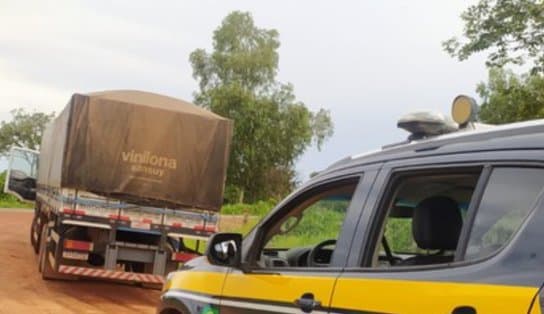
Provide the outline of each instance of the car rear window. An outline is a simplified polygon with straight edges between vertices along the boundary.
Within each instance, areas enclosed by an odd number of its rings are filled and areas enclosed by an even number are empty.
[[[534,168],[508,168],[495,168],[490,177],[479,206],[470,235],[465,255],[465,260],[477,259],[491,255],[502,247],[511,239],[535,204],[544,186],[544,169]]]

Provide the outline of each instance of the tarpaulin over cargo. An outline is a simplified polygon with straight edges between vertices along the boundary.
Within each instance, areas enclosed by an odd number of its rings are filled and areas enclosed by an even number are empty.
[[[41,146],[38,182],[40,188],[73,188],[122,199],[130,202],[160,206],[194,208],[217,211],[221,207],[232,132],[232,121],[189,103],[169,97],[140,91],[107,91],[87,94],[74,94],[62,113],[45,129]]]

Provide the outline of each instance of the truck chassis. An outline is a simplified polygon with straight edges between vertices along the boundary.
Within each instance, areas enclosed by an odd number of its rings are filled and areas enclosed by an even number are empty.
[[[44,279],[75,279],[82,277],[137,283],[156,288],[162,286],[165,274],[177,268],[179,263],[183,263],[199,255],[198,244],[217,231],[217,215],[207,212],[198,212],[176,209],[146,207],[122,202],[114,199],[102,197],[88,192],[66,189],[48,189],[44,187],[38,187],[35,209],[35,213],[31,227],[31,242],[35,251],[39,256],[39,269]],[[187,248],[185,241],[193,240],[197,247]]]

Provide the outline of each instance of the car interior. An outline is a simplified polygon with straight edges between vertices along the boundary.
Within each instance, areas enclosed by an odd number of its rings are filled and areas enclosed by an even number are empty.
[[[409,176],[399,178],[391,198],[386,207],[387,215],[381,226],[380,239],[374,254],[371,267],[393,267],[432,265],[453,262],[459,238],[471,199],[479,177],[479,172],[471,172],[456,174],[433,174]]]
[[[259,267],[321,267],[328,266],[331,260],[335,245],[343,224],[346,213],[356,186],[356,182],[348,182],[311,195],[293,207],[288,214],[274,224],[267,233],[264,246],[258,263]]]
[[[469,205],[480,174],[480,170],[471,170],[460,173],[426,173],[398,177],[393,183],[389,194],[384,196],[387,202],[378,210],[384,212],[378,232],[374,253],[370,267],[380,268],[430,265],[453,262],[458,242]],[[356,185],[348,185],[328,190],[307,199],[293,209],[273,226],[268,233],[258,264],[262,267],[325,267],[330,264],[337,238],[340,233],[343,220]]]

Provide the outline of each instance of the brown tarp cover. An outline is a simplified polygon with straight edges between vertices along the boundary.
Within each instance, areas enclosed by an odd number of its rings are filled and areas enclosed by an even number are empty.
[[[204,209],[218,211],[222,203],[232,130],[232,121],[192,104],[170,97],[139,91],[107,91],[87,94],[74,94],[65,109],[45,130],[41,146],[38,182],[41,187],[79,189],[117,198],[133,203],[146,205]]]

